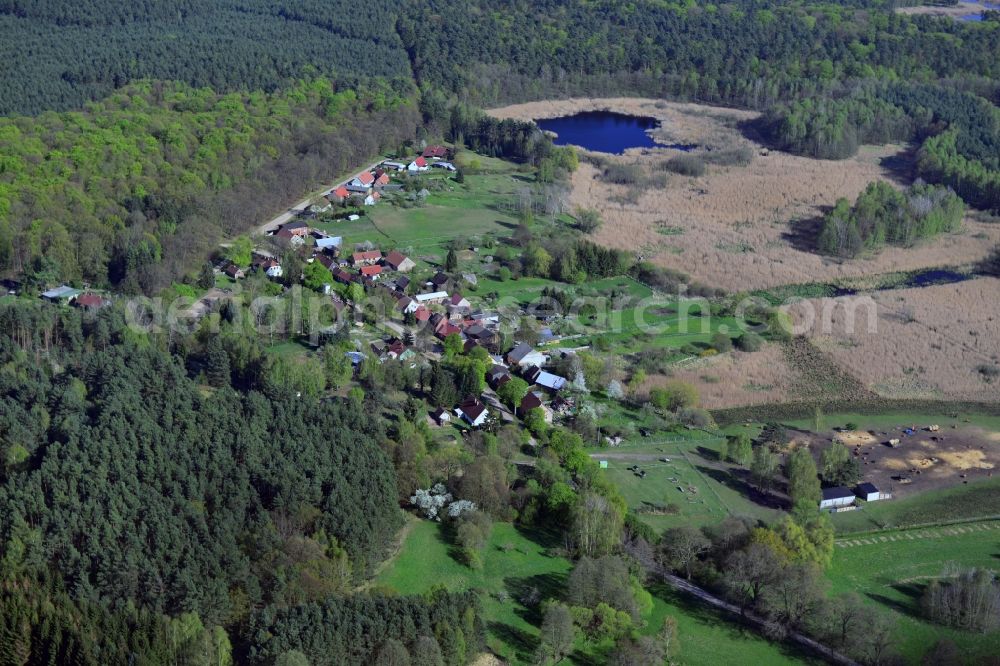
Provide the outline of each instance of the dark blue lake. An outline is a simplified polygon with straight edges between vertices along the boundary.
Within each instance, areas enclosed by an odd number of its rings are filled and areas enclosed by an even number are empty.
[[[621,154],[628,148],[672,147],[688,151],[695,146],[664,146],[653,140],[648,131],[658,127],[658,121],[654,118],[629,115],[606,111],[587,111],[568,116],[546,119],[536,120],[536,124],[543,130],[554,132],[558,137],[553,141],[557,145],[576,145],[591,151],[615,154]]]

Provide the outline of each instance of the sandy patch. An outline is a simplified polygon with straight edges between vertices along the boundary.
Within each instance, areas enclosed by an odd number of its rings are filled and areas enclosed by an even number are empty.
[[[506,663],[494,655],[486,653],[484,653],[475,658],[472,662],[472,666],[506,666]]]
[[[995,467],[994,463],[985,461],[985,453],[981,450],[970,450],[962,452],[943,452],[939,455],[943,461],[954,468],[962,471],[972,469],[992,469]]]
[[[874,436],[868,432],[864,431],[845,431],[839,433],[835,436],[835,440],[839,441],[848,446],[862,446],[876,444],[879,440]]]
[[[741,145],[750,146],[754,157],[748,166],[711,166],[700,179],[670,174],[664,186],[641,189],[604,183],[596,166],[583,162],[572,178],[571,204],[600,211],[605,221],[595,240],[617,248],[637,251],[644,259],[685,272],[701,282],[735,292],[788,284],[827,281],[879,273],[969,263],[983,259],[1000,239],[1000,225],[991,225],[968,218],[961,231],[914,248],[889,248],[875,257],[841,262],[817,255],[797,240],[810,220],[816,220],[842,196],[853,200],[872,180],[895,181],[885,162],[899,157],[901,146],[863,147],[854,158],[837,161],[816,160],[765,149],[742,135],[736,124],[757,117],[751,112],[699,105],[627,98],[619,99],[585,99],[538,102],[496,109],[490,113],[499,117],[534,119],[588,110],[607,109],[659,118],[663,125],[654,135],[670,143],[694,143],[709,148],[726,149]],[[632,150],[623,156],[603,156],[607,159],[640,165],[649,173],[656,173],[656,165],[678,152],[667,149]]]
[[[977,15],[983,12],[984,6],[975,2],[963,1],[951,6],[923,6],[901,7],[895,10],[897,13],[909,15],[926,15],[942,17],[949,17],[957,19],[967,15]]]
[[[814,312],[807,334],[814,344],[866,386],[880,395],[893,398],[940,398],[985,401],[1000,401],[1000,378],[989,379],[981,371],[982,366],[996,366],[1000,361],[1000,279],[983,277],[955,284],[878,292],[873,295],[809,301],[791,308],[794,321],[804,324]],[[825,306],[828,315],[815,315],[823,312]]]

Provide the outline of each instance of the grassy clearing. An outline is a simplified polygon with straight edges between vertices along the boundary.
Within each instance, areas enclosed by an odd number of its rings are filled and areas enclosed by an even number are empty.
[[[476,589],[482,593],[484,618],[486,622],[488,647],[510,664],[530,664],[537,644],[539,617],[536,609],[526,607],[518,601],[526,590],[536,586],[545,597],[562,595],[566,577],[572,566],[567,559],[546,556],[546,534],[524,532],[509,524],[497,523],[485,552],[483,570],[472,570],[456,561],[439,524],[419,520],[412,526],[401,551],[375,581],[376,586],[403,594],[422,593],[439,584],[453,590]],[[678,619],[682,662],[694,666],[733,663],[783,664],[808,663],[798,654],[783,646],[773,644],[738,626],[716,612],[663,587],[651,589],[654,595],[654,606],[643,633],[655,634],[662,625],[664,616],[671,614]],[[581,643],[568,662],[582,665],[604,663],[609,645],[587,646]]]
[[[954,562],[964,567],[982,567],[997,568],[997,558],[1000,554],[1000,529],[987,530],[969,530],[964,533],[947,533],[937,530],[881,533],[870,543],[836,548],[832,565],[828,572],[832,592],[838,594],[853,591],[893,616],[897,624],[896,643],[908,663],[918,663],[920,658],[940,638],[949,638],[956,643],[969,663],[980,663],[995,654],[1000,641],[1000,633],[986,635],[957,631],[926,622],[919,616],[919,597],[926,582],[940,575],[945,562]]]
[[[376,584],[404,594],[422,593],[440,584],[452,590],[477,589],[482,595],[489,647],[503,658],[519,663],[528,661],[537,644],[539,618],[536,611],[521,604],[519,600],[528,589],[535,586],[546,596],[559,595],[571,565],[566,559],[547,556],[545,536],[537,533],[527,534],[506,523],[496,523],[483,557],[484,565],[481,570],[471,570],[452,557],[451,548],[439,524],[422,521],[413,527],[402,550],[391,567],[377,578]]]

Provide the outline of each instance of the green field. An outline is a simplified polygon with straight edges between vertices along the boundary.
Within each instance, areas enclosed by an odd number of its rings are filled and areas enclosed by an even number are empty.
[[[864,538],[848,538],[849,547],[836,546],[832,565],[828,572],[832,593],[839,594],[853,591],[891,615],[897,622],[896,643],[908,662],[915,663],[939,638],[950,638],[959,646],[970,663],[981,662],[986,656],[995,656],[1000,648],[1000,633],[985,635],[956,631],[928,623],[920,618],[918,604],[922,586],[931,578],[939,576],[945,563],[954,562],[963,567],[985,567],[997,569],[1000,555],[1000,523],[992,522],[945,528],[921,529],[898,532],[884,532]],[[981,525],[992,525],[994,529],[982,529]]]
[[[528,664],[537,645],[539,617],[536,609],[524,607],[519,601],[525,590],[535,587],[545,596],[561,595],[571,563],[566,559],[545,555],[546,548],[559,544],[547,542],[544,534],[522,531],[507,523],[496,523],[484,556],[482,570],[473,570],[454,560],[440,524],[424,521],[415,521],[399,554],[376,579],[376,585],[403,594],[422,593],[439,584],[453,590],[474,589],[481,591],[489,648],[511,664]],[[800,655],[784,646],[771,643],[729,621],[711,609],[682,597],[667,588],[652,588],[655,604],[643,633],[655,634],[668,613],[678,619],[681,662],[694,666],[745,663],[776,665],[806,663]],[[607,646],[578,650],[569,661],[578,664],[598,664],[603,662],[603,651]]]

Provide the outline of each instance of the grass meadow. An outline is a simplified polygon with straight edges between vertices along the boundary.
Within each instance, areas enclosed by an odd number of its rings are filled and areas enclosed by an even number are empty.
[[[929,623],[920,617],[919,600],[924,585],[941,574],[946,563],[953,562],[964,568],[977,567],[1000,568],[1000,529],[994,521],[992,530],[976,524],[958,529],[921,529],[898,532],[884,532],[866,539],[848,539],[849,547],[836,546],[832,565],[827,572],[833,594],[854,592],[892,616],[897,624],[895,636],[899,650],[908,663],[919,663],[920,657],[932,647],[937,640],[944,638],[954,641],[968,663],[980,663],[1000,650],[1000,631],[985,635],[954,630]]]

